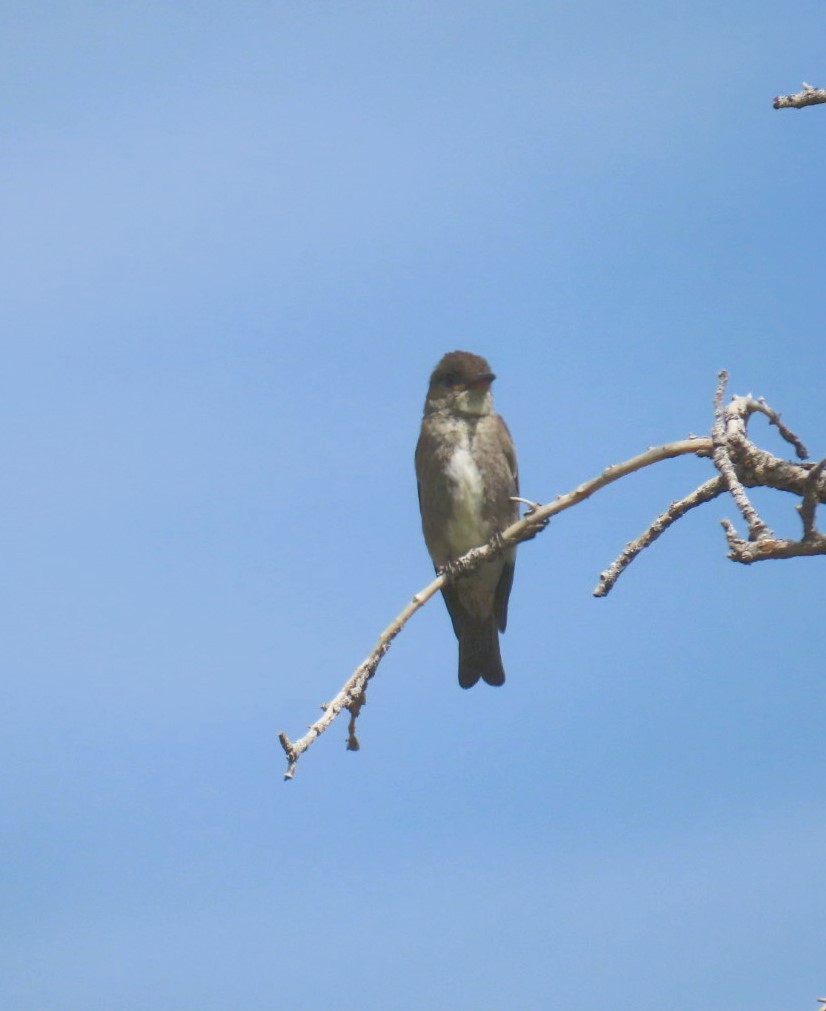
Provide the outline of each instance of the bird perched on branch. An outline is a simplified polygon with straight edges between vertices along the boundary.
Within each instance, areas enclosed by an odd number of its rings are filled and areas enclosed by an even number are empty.
[[[494,410],[491,385],[495,378],[486,359],[466,351],[452,351],[442,358],[431,375],[415,459],[422,527],[428,551],[437,569],[485,542],[518,519],[518,504],[511,498],[518,495],[518,478],[515,451],[506,423]],[[441,590],[459,643],[459,685],[468,689],[481,678],[491,685],[503,685],[505,678],[499,647],[499,632],[506,629],[508,600],[513,580],[516,550],[512,548]]]

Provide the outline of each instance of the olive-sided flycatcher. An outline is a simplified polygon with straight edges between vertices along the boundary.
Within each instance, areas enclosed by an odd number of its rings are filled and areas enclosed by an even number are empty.
[[[511,499],[519,493],[515,450],[505,421],[494,411],[491,384],[495,378],[485,358],[461,350],[446,353],[432,373],[415,458],[422,526],[427,547],[436,568],[483,544],[518,518],[518,504]],[[482,677],[490,685],[502,685],[505,679],[500,653],[498,632],[506,629],[508,600],[514,575],[515,547],[441,590],[459,643],[459,685],[468,689]]]

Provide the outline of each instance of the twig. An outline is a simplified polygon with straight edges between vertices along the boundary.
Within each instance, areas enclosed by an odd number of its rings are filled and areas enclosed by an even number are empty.
[[[796,557],[806,557],[826,554],[826,535],[815,533],[808,538],[800,541],[782,538],[769,537],[756,541],[746,541],[738,536],[729,520],[722,520],[730,550],[728,557],[745,565],[764,560],[780,560]]]
[[[826,89],[815,88],[806,82],[803,82],[803,90],[798,93],[774,97],[773,104],[774,109],[791,108],[801,108],[812,105],[826,103]]]
[[[802,503],[797,507],[800,513],[804,531],[803,540],[809,541],[817,537],[818,533],[815,527],[815,518],[816,508],[819,503],[818,484],[826,466],[826,458],[823,458],[811,471],[807,479]]]
[[[761,413],[768,417],[771,424],[777,427],[782,438],[793,446],[799,459],[806,460],[809,454],[804,444],[786,425],[782,423],[780,414],[769,407],[764,398],[749,401],[752,411]]]
[[[716,498],[727,490],[727,486],[722,475],[711,479],[680,500],[674,502],[650,524],[648,528],[636,538],[627,544],[625,548],[609,567],[600,574],[598,584],[592,592],[595,597],[606,597],[622,573],[627,567],[643,550],[649,546],[670,526],[692,509]]]
[[[325,705],[323,716],[309,727],[307,733],[295,742],[291,741],[283,731],[279,733],[279,739],[289,764],[284,779],[293,779],[299,757],[332,723],[343,709],[348,709],[351,714],[348,737],[348,750],[358,750],[358,741],[355,735],[357,717],[364,703],[367,683],[374,674],[382,658],[411,616],[431,598],[444,585],[445,577],[440,575],[421,591],[415,595],[402,611],[381,634],[374,648],[365,660],[354,672],[331,702]]]
[[[367,703],[366,684],[360,696],[347,707],[350,713],[350,718],[348,722],[348,738],[346,748],[349,751],[356,751],[360,750],[360,744],[356,735],[357,721],[363,706]]]

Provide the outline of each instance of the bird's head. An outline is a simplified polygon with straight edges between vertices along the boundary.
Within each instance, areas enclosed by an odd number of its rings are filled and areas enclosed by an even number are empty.
[[[445,412],[472,415],[482,415],[491,413],[493,409],[493,400],[490,387],[495,377],[487,361],[482,357],[466,351],[452,351],[443,356],[432,373],[425,405],[425,413]]]

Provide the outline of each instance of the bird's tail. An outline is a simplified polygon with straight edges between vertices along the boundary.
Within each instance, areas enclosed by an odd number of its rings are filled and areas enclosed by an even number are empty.
[[[458,675],[459,683],[462,688],[469,688],[476,684],[480,677],[487,683],[494,686],[501,686],[505,680],[499,645],[499,636],[495,618],[492,614],[488,619],[474,621],[465,617],[459,637],[459,668]]]

